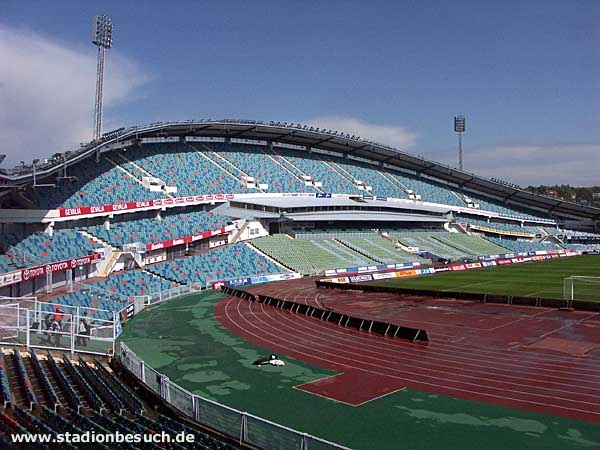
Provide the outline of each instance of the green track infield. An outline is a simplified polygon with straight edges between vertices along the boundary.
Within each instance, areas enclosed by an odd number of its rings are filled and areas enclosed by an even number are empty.
[[[524,448],[553,450],[600,448],[600,427],[595,424],[425,393],[408,389],[391,394],[357,407],[351,406],[294,389],[298,385],[334,375],[332,371],[291,359],[282,354],[278,354],[286,363],[285,367],[253,366],[252,362],[262,356],[268,356],[272,350],[257,347],[234,335],[220,325],[213,315],[214,306],[223,296],[212,291],[172,300],[165,304],[144,311],[126,324],[121,338],[146,364],[167,375],[171,381],[196,394],[304,432],[357,449],[371,450],[430,449],[519,449]]]

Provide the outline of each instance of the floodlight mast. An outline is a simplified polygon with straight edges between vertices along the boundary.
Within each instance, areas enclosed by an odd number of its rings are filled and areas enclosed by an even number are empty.
[[[454,117],[454,131],[458,133],[459,168],[459,170],[463,171],[463,156],[462,139],[462,135],[465,131],[466,127],[465,126],[465,117],[461,115]]]
[[[104,71],[105,50],[111,48],[112,44],[112,33],[113,27],[111,19],[105,15],[95,15],[93,20],[92,43],[98,47],[97,75],[96,84],[95,110],[94,115],[94,140],[98,140],[101,136],[102,120],[103,77]]]

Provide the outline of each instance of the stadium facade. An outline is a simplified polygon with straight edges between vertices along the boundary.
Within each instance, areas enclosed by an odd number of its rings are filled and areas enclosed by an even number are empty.
[[[600,250],[599,209],[531,194],[514,185],[487,179],[344,133],[288,123],[227,120],[158,123],[115,130],[75,150],[51,155],[46,160],[0,170],[0,311],[0,344],[113,356],[122,324],[147,307],[190,292],[318,275],[354,274],[358,282],[365,273],[394,270],[408,274],[429,273],[458,261],[461,269],[485,266],[474,261],[531,254],[540,259]],[[96,361],[94,368],[79,360],[77,370],[65,356],[57,367],[52,356],[40,364],[34,351],[26,359],[41,381],[48,370],[60,386],[63,369],[74,379],[102,380],[116,391],[106,399],[113,411],[130,408],[137,415],[143,405]],[[194,420],[200,420],[199,397],[181,389],[147,366],[125,344],[119,353],[122,364],[160,398]],[[20,404],[28,399],[30,411],[37,402],[17,346],[9,357],[25,388]],[[47,424],[70,426],[44,406],[36,415]],[[63,329],[46,337],[43,322],[63,317]],[[88,408],[106,408],[98,396],[105,390],[98,388],[87,396]],[[10,389],[0,367],[0,387],[5,392],[4,405],[11,404]],[[34,427],[37,419],[15,406],[20,421]],[[51,386],[41,383],[56,408],[58,400]],[[84,319],[94,323],[90,330],[74,327]],[[308,435],[294,432],[293,437],[306,446]],[[68,421],[90,423],[70,411]],[[230,448],[217,442],[208,448]],[[113,397],[122,397],[128,405],[117,403]],[[69,393],[69,400],[77,404],[77,397]],[[340,448],[330,442],[326,448]]]
[[[8,296],[29,295],[39,291],[51,292],[54,287],[133,268],[148,272],[155,263],[169,264],[173,258],[247,241],[235,255],[250,251],[266,261],[245,274],[242,267],[229,271],[207,266],[206,276],[177,277],[172,267],[156,269],[147,282],[156,290],[193,280],[205,287],[217,280],[292,271],[305,275],[346,266],[387,264],[412,260],[423,262],[475,257],[478,252],[559,249],[596,250],[599,209],[532,194],[514,185],[493,181],[341,132],[288,123],[233,120],[202,120],[158,123],[115,130],[76,150],[55,154],[40,162],[0,170],[2,249],[0,294]],[[304,238],[304,251],[322,253],[324,264],[309,268],[277,256],[282,234],[298,243]],[[123,295],[147,294],[149,288]],[[346,241],[324,242],[331,238],[342,238]],[[110,284],[111,292],[122,291]],[[327,262],[333,254],[340,258]]]

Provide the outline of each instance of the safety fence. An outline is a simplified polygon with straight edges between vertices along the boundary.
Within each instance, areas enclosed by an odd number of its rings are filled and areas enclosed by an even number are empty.
[[[258,448],[286,450],[308,450],[349,449],[349,448],[293,429],[227,406],[191,393],[169,380],[167,376],[146,365],[126,344],[120,342],[117,358],[126,369],[154,393],[187,417],[233,438],[241,444],[247,444]]]
[[[101,355],[115,355],[116,340],[122,332],[122,324],[146,308],[179,296],[200,291],[202,287],[198,284],[184,285],[143,296],[127,296],[103,290],[91,285],[74,282],[68,294],[85,293],[86,298],[109,301],[114,305],[119,305],[114,310],[104,309],[90,305],[86,306],[61,303],[60,297],[53,302],[43,302],[34,297],[26,297],[14,298],[4,297],[0,299],[0,345],[21,345],[32,348],[69,351],[73,354],[79,352]]]

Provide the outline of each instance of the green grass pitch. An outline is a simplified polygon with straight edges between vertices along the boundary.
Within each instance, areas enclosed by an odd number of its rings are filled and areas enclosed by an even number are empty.
[[[446,272],[425,276],[377,281],[376,285],[382,285],[409,288],[417,288],[441,291],[451,291],[551,298],[563,299],[563,278],[576,275],[600,277],[600,256],[594,256],[590,255],[544,261],[477,269],[461,272]],[[575,299],[600,301],[600,284],[593,286],[576,286],[575,293]]]

